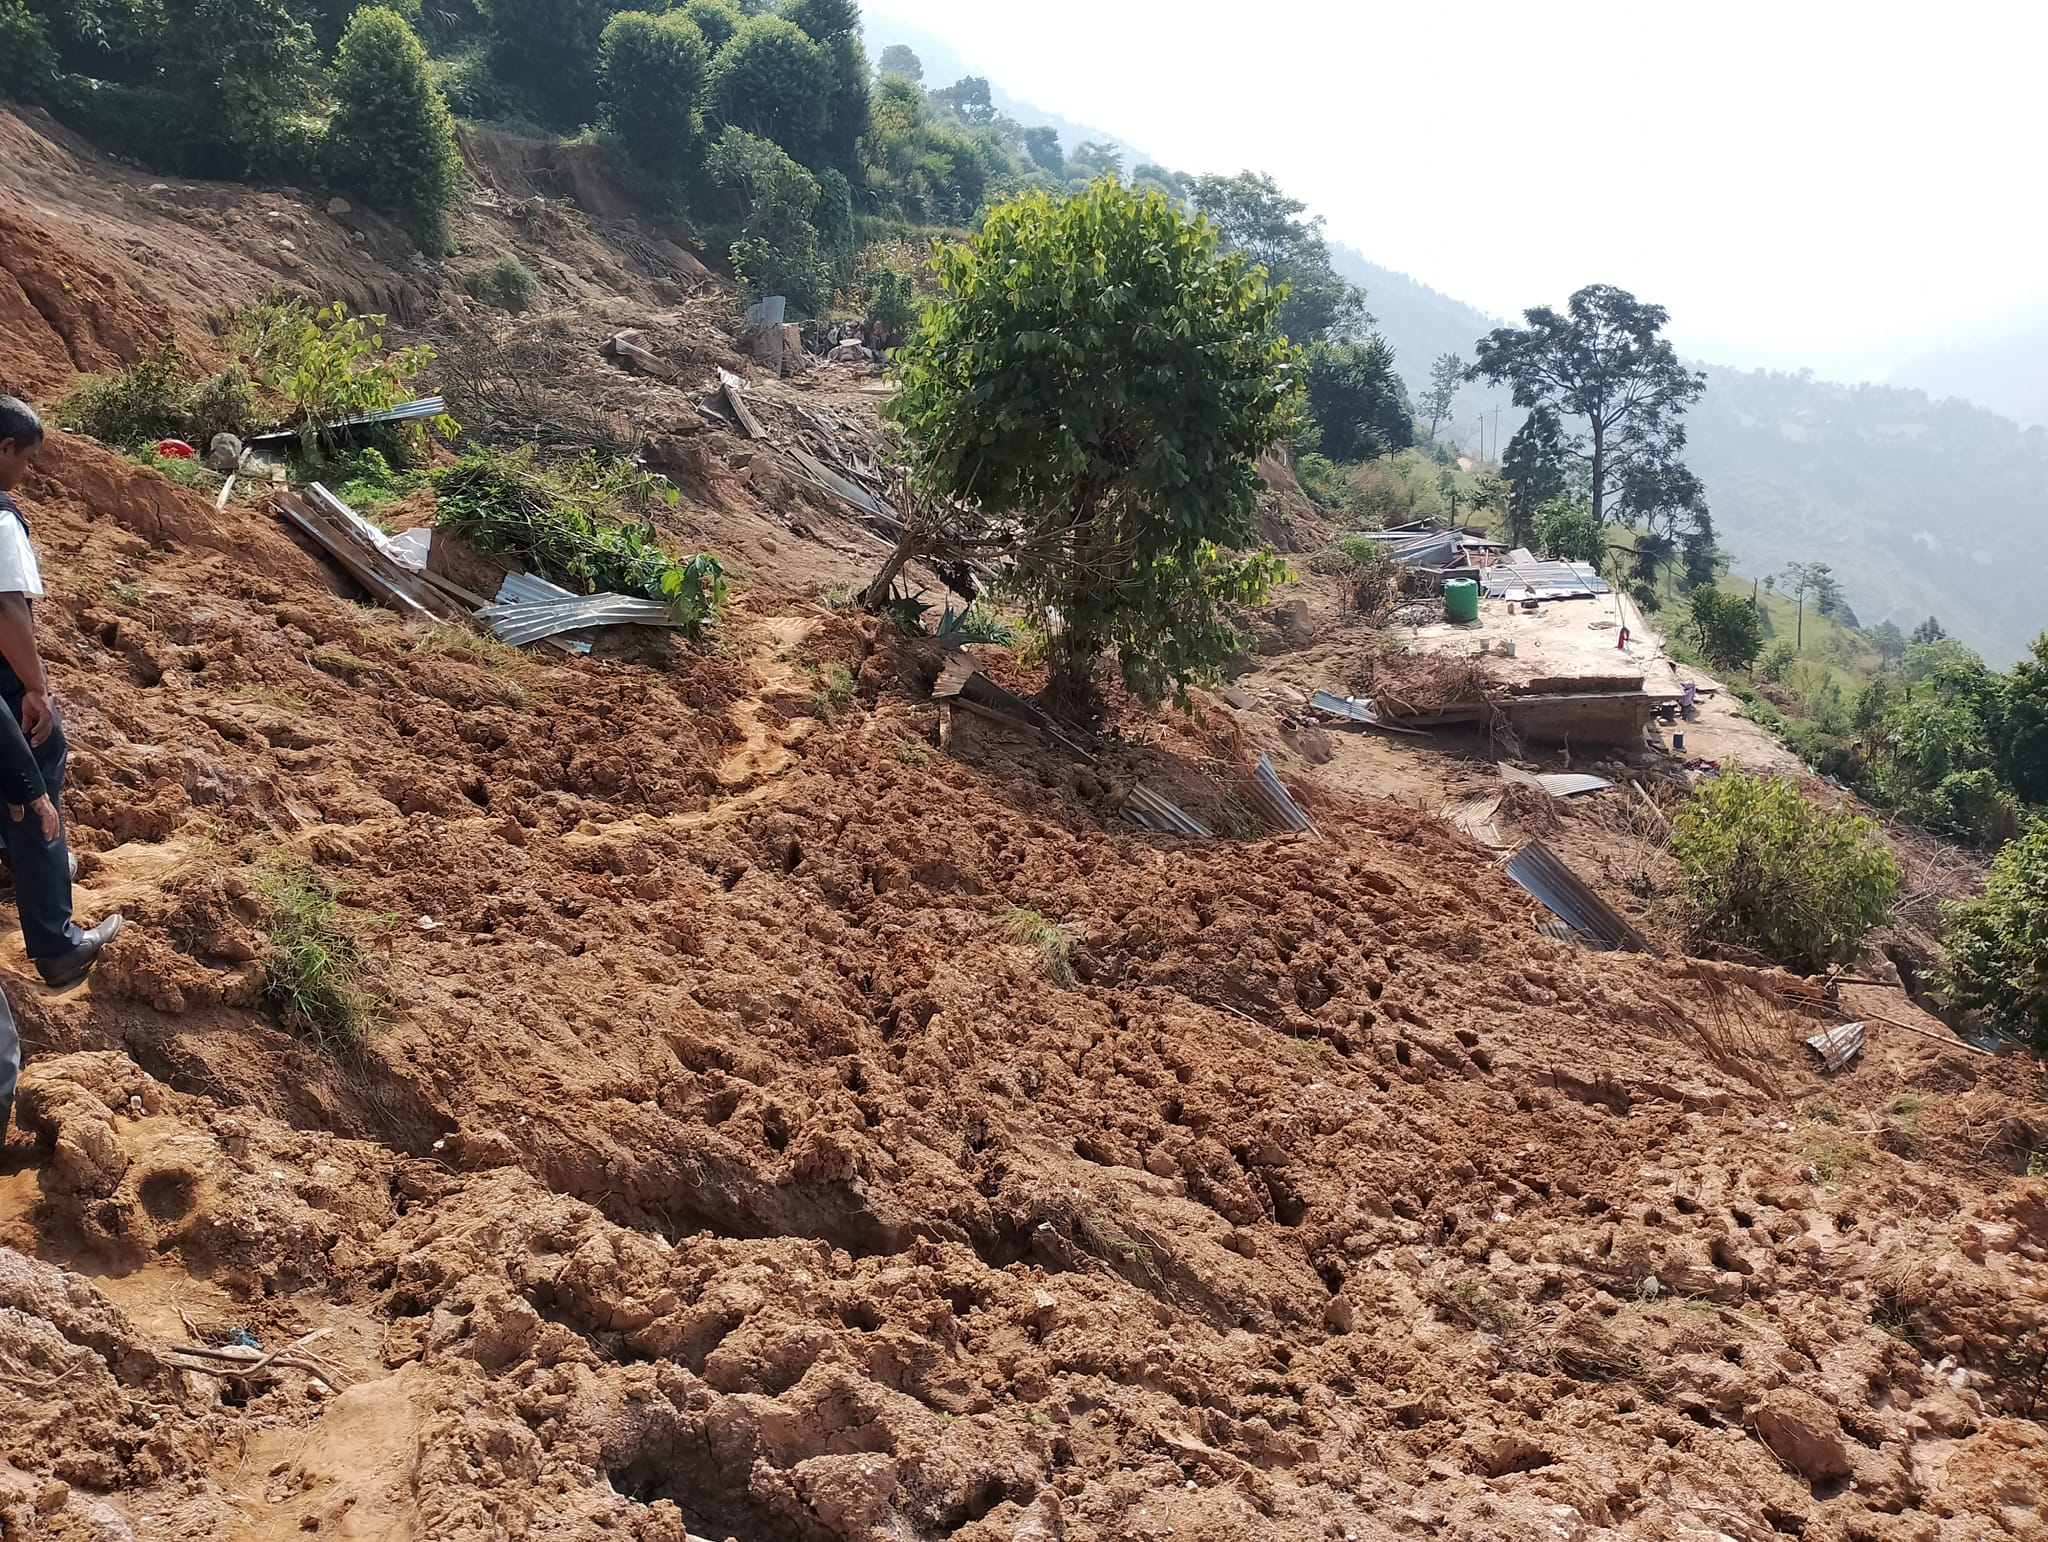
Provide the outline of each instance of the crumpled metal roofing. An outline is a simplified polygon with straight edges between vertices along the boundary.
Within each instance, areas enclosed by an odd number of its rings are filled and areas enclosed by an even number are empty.
[[[1531,841],[1511,858],[1505,867],[1509,877],[1569,925],[1587,944],[1603,950],[1650,951],[1647,940],[1540,841]]]
[[[1278,829],[1300,833],[1319,833],[1282,784],[1268,756],[1262,755],[1253,777],[1253,794],[1267,820]]]
[[[630,624],[669,626],[677,624],[669,608],[659,602],[614,594],[602,594],[584,597],[551,598],[493,605],[477,612],[498,638],[521,647],[556,635],[600,626]]]
[[[1806,1039],[1804,1043],[1820,1057],[1826,1069],[1831,1072],[1843,1070],[1862,1050],[1865,1042],[1866,1028],[1864,1022],[1858,1021],[1825,1030]]]

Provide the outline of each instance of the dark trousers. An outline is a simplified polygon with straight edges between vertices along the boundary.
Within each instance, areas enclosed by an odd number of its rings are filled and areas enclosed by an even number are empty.
[[[38,818],[26,809],[19,820],[0,813],[0,835],[4,835],[7,863],[13,877],[21,929],[28,956],[35,961],[56,960],[83,942],[83,932],[73,923],[68,843],[62,829],[54,842],[44,842]],[[68,748],[60,715],[45,743],[33,751],[48,792],[61,817],[61,790],[68,760]],[[0,681],[0,697],[19,722],[23,695],[18,685]]]
[[[0,1140],[4,1140],[21,1063],[20,1041],[14,1018],[4,995],[0,995]]]

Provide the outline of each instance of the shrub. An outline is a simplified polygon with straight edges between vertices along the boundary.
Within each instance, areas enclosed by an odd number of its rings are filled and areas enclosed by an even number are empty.
[[[257,424],[257,409],[247,374],[238,366],[195,382],[186,377],[184,356],[174,341],[168,340],[126,370],[84,379],[57,407],[55,417],[62,426],[127,450],[147,446],[165,438],[182,438],[204,451],[216,433],[227,432],[245,438]]]
[[[1673,850],[1682,870],[1690,931],[1695,939],[1750,947],[1791,968],[1812,971],[1850,959],[1869,931],[1887,918],[1898,890],[1901,869],[1888,851],[1871,841],[1874,825],[1845,810],[1823,808],[1804,799],[1792,782],[1729,771],[1701,783],[1676,817]]]
[[[31,102],[45,102],[56,89],[61,75],[58,57],[42,19],[28,11],[22,0],[0,0],[0,90]]]
[[[819,253],[817,231],[810,221],[820,197],[819,182],[777,145],[737,128],[727,128],[714,146],[707,162],[707,172],[742,222],[742,233],[730,250],[735,274],[750,300],[781,293],[801,310],[816,311],[829,297],[829,277]]]
[[[335,893],[312,868],[282,854],[266,862],[257,874],[257,891],[269,907],[268,944],[263,960],[267,995],[290,1027],[310,1037],[323,1051],[338,1055],[360,1050],[378,1022],[384,1005],[372,988],[372,961],[363,941],[363,923],[348,914]]]
[[[715,56],[740,28],[745,18],[733,0],[688,0],[680,11],[696,25],[711,54]]]
[[[515,557],[555,582],[582,593],[617,592],[667,603],[685,634],[695,640],[720,611],[728,591],[721,563],[703,552],[679,563],[662,548],[652,523],[631,517],[673,502],[677,495],[667,483],[626,463],[587,455],[562,467],[540,468],[526,453],[481,452],[434,473],[437,501],[436,522],[488,550]]]
[[[829,101],[826,91],[829,61],[823,49],[794,24],[779,17],[763,15],[748,18],[718,53],[711,69],[710,100],[722,123],[776,142],[801,159],[816,156],[828,127]]]
[[[1758,668],[1759,675],[1768,682],[1781,683],[1797,662],[1797,653],[1793,643],[1781,639],[1764,654]]]
[[[1753,664],[1762,645],[1761,619],[1755,606],[1743,598],[1728,595],[1710,585],[1694,590],[1688,602],[1692,630],[1701,651],[1709,663],[1726,669],[1746,669]]]
[[[251,358],[258,382],[288,403],[295,424],[314,449],[324,429],[398,406],[410,398],[414,381],[434,356],[432,348],[420,347],[385,353],[382,315],[351,317],[340,302],[314,311],[295,299],[272,299],[234,317],[235,336]]]
[[[672,178],[687,166],[700,134],[700,106],[705,93],[710,55],[703,36],[687,15],[673,12],[661,16],[631,10],[614,16],[604,29],[599,53],[603,120],[633,162],[650,173]]]
[[[518,257],[507,254],[486,268],[471,273],[464,280],[464,288],[475,298],[514,314],[530,310],[542,295],[540,280]]]
[[[1948,962],[1946,981],[1950,1000],[1955,1006],[1982,1011],[2003,1032],[2029,1041],[2037,1052],[2048,1052],[2048,821],[2036,820],[2022,837],[2009,843],[1995,859],[1983,895],[1976,900],[1944,905]]]
[[[1598,565],[1606,555],[1605,533],[1588,508],[1566,500],[1555,500],[1538,511],[1537,531],[1541,555],[1548,559]]]
[[[919,312],[910,274],[899,269],[882,267],[874,271],[867,284],[868,295],[865,308],[865,318],[870,327],[879,327],[892,344],[908,337],[915,327]]]
[[[459,185],[460,162],[452,117],[434,79],[425,50],[403,16],[381,4],[356,11],[341,42],[334,73],[337,109],[328,131],[329,160],[337,183],[401,219],[423,248],[438,255],[450,248],[447,215]]]
[[[1389,608],[1400,592],[1401,578],[1399,568],[1382,543],[1359,535],[1337,537],[1331,546],[1311,557],[1309,565],[1313,572],[1341,578],[1347,582],[1349,605],[1356,611],[1375,615]]]

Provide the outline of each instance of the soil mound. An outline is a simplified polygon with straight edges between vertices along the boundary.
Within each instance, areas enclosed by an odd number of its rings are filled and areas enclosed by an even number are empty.
[[[1089,765],[984,723],[941,733],[915,649],[815,598],[873,555],[729,473],[753,449],[718,433],[716,485],[739,489],[675,517],[759,543],[733,616],[706,651],[655,640],[622,659],[535,658],[366,607],[258,507],[212,505],[88,442],[61,439],[25,492],[53,593],[38,618],[71,725],[82,911],[122,908],[132,923],[85,990],[40,992],[8,926],[0,961],[30,1054],[0,1196],[0,1536],[526,1538],[1021,1542],[1142,1538],[2021,1539],[2048,1525],[2040,1324],[2048,1319],[2048,1180],[2024,1174],[2048,1134],[2036,1072],[1878,1030],[1852,1071],[1823,1080],[1799,1040],[1822,1022],[1770,971],[1579,950],[1535,933],[1536,908],[1475,844],[1425,812],[1326,790],[1313,799],[1322,836],[1176,841],[1115,820],[1120,787],[1236,786],[1245,749],[1162,721]],[[352,1056],[322,1055],[265,1000],[266,873],[285,860],[315,868],[369,939],[384,1022]]]

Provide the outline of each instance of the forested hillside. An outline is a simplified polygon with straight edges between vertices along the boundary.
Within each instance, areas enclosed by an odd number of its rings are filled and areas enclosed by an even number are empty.
[[[1691,415],[1691,463],[1706,483],[1717,525],[1739,572],[1773,573],[1792,561],[1830,563],[1858,617],[1867,624],[1887,618],[1908,626],[1932,613],[1994,665],[2007,665],[2022,653],[2047,618],[2048,548],[2048,431],[2030,430],[1960,400],[1931,401],[1919,392],[1870,385],[1844,386],[1793,375],[1709,369],[1709,388]]]

